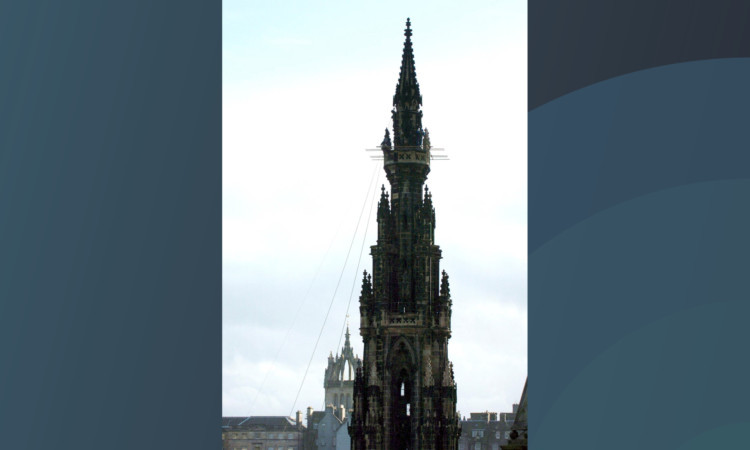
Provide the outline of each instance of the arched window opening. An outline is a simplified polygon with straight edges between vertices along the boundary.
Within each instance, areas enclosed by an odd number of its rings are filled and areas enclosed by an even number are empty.
[[[409,450],[410,435],[412,430],[410,405],[411,401],[413,385],[407,367],[402,366],[397,376],[393,378],[391,388],[392,396],[391,415],[392,419],[391,426],[391,448],[397,448],[401,450]],[[408,357],[402,346],[400,359],[404,360]]]
[[[343,375],[342,379],[348,381],[352,380],[352,369],[351,365],[348,360],[345,360],[344,365]]]

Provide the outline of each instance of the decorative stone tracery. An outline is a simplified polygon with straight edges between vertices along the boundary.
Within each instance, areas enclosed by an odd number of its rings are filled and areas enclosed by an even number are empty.
[[[378,232],[377,244],[371,247],[373,274],[364,273],[360,301],[360,331],[364,344],[363,362],[367,370],[357,369],[354,385],[354,412],[349,430],[353,449],[363,450],[382,449],[456,449],[460,432],[459,419],[456,413],[456,387],[452,367],[448,357],[451,305],[447,274],[439,269],[441,250],[434,242],[435,213],[431,194],[424,184],[430,169],[430,133],[422,127],[421,96],[416,78],[410,23],[407,19],[401,69],[393,101],[393,143],[387,129],[381,146],[385,170],[390,186],[390,196],[383,186],[377,212]]]

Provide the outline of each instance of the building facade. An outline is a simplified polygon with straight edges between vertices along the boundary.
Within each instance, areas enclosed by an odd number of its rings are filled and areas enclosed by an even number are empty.
[[[514,404],[512,413],[503,413],[489,412],[471,413],[469,418],[461,421],[462,432],[459,441],[459,450],[500,450],[502,445],[508,444],[518,406]]]
[[[501,447],[501,450],[528,450],[528,432],[527,413],[528,405],[527,396],[528,378],[527,378],[521,397],[515,418],[511,427],[508,442]]]
[[[456,413],[456,388],[452,366],[448,357],[448,341],[451,335],[451,300],[447,274],[439,269],[441,250],[434,242],[435,214],[431,195],[425,185],[431,162],[429,132],[422,127],[421,97],[417,81],[412,47],[410,22],[407,18],[400,74],[393,100],[393,143],[387,129],[381,146],[386,174],[390,187],[390,197],[383,186],[377,214],[378,230],[377,244],[371,247],[373,263],[371,276],[365,271],[360,298],[360,332],[364,343],[363,367],[356,372],[354,387],[354,413],[350,430],[353,450],[383,449],[456,449],[460,432],[459,418]]]
[[[350,417],[344,407],[335,408],[330,405],[323,411],[317,411],[313,412],[312,408],[308,408],[307,429],[307,434],[304,448],[308,450],[334,449],[343,450],[350,450],[350,438],[348,434],[348,427],[350,423]]]
[[[222,449],[227,450],[302,450],[305,428],[302,422],[302,413],[298,411],[296,421],[288,417],[279,416],[229,417],[222,417]]]

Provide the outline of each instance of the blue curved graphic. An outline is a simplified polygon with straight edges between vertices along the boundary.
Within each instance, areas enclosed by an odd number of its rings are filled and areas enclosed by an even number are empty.
[[[695,448],[705,441],[732,442],[731,448],[750,448],[750,435],[740,433],[750,422],[750,410],[741,390],[750,378],[750,358],[746,357],[750,333],[750,107],[750,59],[724,59],[677,64],[629,74],[582,89],[539,108],[529,115],[529,428],[532,448],[572,447],[590,449],[661,448]]]
[[[620,202],[657,190],[692,182],[750,177],[750,58],[708,60],[670,65],[628,74],[590,86],[557,99],[529,113],[529,252],[534,251],[558,233],[591,215]]]

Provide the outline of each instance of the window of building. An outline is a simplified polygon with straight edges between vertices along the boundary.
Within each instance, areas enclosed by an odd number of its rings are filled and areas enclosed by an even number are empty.
[[[268,438],[269,439],[274,439],[275,437],[276,436],[272,433],[269,433]],[[272,450],[274,449],[270,449],[268,450]]]
[[[505,431],[504,436],[505,439],[510,439],[510,431]]]
[[[292,439],[294,438],[293,433],[289,433],[287,437],[288,439]]]
[[[345,360],[344,364],[343,377],[344,380],[352,380],[352,369],[351,365],[348,360]]]
[[[481,450],[482,446],[481,447],[481,443],[477,442],[476,444],[475,442],[474,450]]]
[[[472,437],[483,437],[483,430],[472,430]]]

